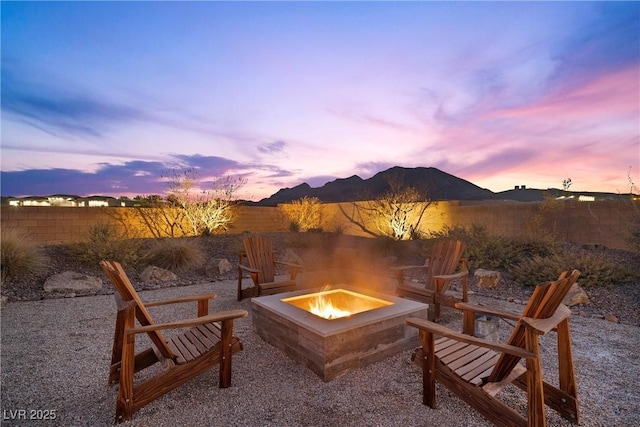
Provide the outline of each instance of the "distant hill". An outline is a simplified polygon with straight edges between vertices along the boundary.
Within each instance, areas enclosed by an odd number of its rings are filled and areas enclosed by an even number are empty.
[[[255,204],[262,206],[276,206],[277,204],[290,202],[306,196],[311,197],[316,197],[322,202],[342,202],[374,199],[381,196],[390,190],[389,182],[396,182],[404,186],[411,186],[423,191],[432,200],[480,200],[493,198],[495,193],[435,168],[429,167],[406,168],[400,167],[393,167],[365,180],[355,175],[348,178],[338,179],[327,183],[321,187],[313,188],[304,183],[292,188],[283,188],[270,197],[263,199]]]
[[[321,187],[313,188],[306,183],[301,184],[292,188],[283,188],[268,198],[263,199],[258,202],[247,202],[247,204],[262,206],[274,206],[307,197],[316,197],[322,202],[345,202],[375,199],[385,194],[390,189],[389,182],[396,182],[404,186],[412,186],[420,190],[424,190],[428,198],[434,201],[456,200],[463,201],[496,201],[539,202],[544,200],[546,196],[558,197],[565,196],[576,198],[580,196],[590,196],[597,200],[608,200],[626,198],[630,194],[623,194],[596,192],[574,192],[551,188],[546,190],[525,188],[524,186],[516,186],[512,189],[496,193],[478,186],[470,182],[432,167],[405,168],[396,166],[381,172],[368,179],[364,180],[357,175],[328,182]]]

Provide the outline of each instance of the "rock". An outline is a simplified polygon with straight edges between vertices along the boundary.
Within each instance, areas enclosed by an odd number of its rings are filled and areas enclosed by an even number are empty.
[[[177,280],[178,278],[175,274],[170,271],[154,266],[149,266],[141,273],[140,277],[141,281],[146,282],[158,281],[162,282],[173,281]]]
[[[592,304],[586,292],[576,282],[572,286],[563,300],[563,304],[569,307],[580,305],[587,305]]]
[[[8,297],[6,296],[2,296],[0,299],[0,307],[4,307],[8,302]]]
[[[103,282],[101,278],[72,271],[66,271],[52,276],[51,276],[45,281],[44,286],[45,292],[64,292],[68,293],[83,292],[97,292],[102,288]]]
[[[492,289],[496,288],[499,282],[501,277],[499,272],[495,271],[481,269],[477,269],[474,274],[475,282],[477,287],[483,289]]]
[[[605,315],[605,320],[614,323],[618,323],[618,318],[614,315],[607,315],[606,317]]]
[[[225,274],[230,272],[233,268],[232,264],[226,259],[222,258],[216,258],[208,261],[205,269],[205,273],[207,277],[214,277],[220,274]]]

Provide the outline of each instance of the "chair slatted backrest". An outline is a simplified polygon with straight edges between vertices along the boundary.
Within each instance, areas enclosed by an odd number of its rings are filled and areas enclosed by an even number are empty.
[[[572,286],[577,280],[580,273],[577,269],[570,274],[563,272],[557,281],[541,284],[536,287],[523,311],[521,317],[526,317],[544,319],[553,316]],[[513,369],[519,361],[520,357],[502,353],[496,365],[487,380],[490,382],[498,382],[505,378]],[[525,347],[525,327],[520,320],[518,321],[507,343],[516,346],[523,348]]]
[[[246,256],[250,267],[260,270],[259,279],[259,284],[273,282],[275,277],[275,273],[274,254],[271,241],[266,237],[258,235],[253,235],[243,239],[243,244]]]
[[[135,312],[138,322],[143,326],[153,325],[154,321],[130,281],[121,265],[117,262],[101,261],[100,264],[105,273],[114,286],[116,290],[124,302],[134,301],[136,308]],[[148,331],[149,337],[164,357],[173,359],[174,355],[168,346],[165,339],[159,331]]]
[[[466,247],[463,242],[456,240],[443,240],[435,243],[428,259],[428,263],[429,267],[427,271],[426,286],[429,289],[434,289],[433,277],[440,275],[447,275],[455,273],[456,269],[460,262],[463,253]]]

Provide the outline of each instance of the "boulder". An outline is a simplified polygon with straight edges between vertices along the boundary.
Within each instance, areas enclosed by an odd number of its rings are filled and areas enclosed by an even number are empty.
[[[482,269],[477,269],[474,274],[475,283],[478,288],[487,289],[492,289],[496,288],[501,278],[500,272]]]
[[[140,278],[142,282],[149,282],[160,281],[158,282],[174,281],[179,278],[172,272],[168,270],[155,266],[149,266],[141,273]]]
[[[220,274],[225,274],[231,272],[233,268],[232,264],[226,259],[222,258],[216,258],[208,261],[205,267],[205,273],[207,277],[214,277]]]
[[[72,271],[67,271],[51,276],[45,281],[44,288],[45,292],[96,292],[102,288],[103,282],[101,278]]]
[[[569,307],[580,305],[587,305],[592,304],[586,292],[576,282],[572,286],[563,300],[563,304]]]

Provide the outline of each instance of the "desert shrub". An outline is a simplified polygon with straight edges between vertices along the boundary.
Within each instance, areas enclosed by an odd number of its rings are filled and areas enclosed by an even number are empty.
[[[45,272],[48,260],[38,247],[33,244],[27,237],[12,229],[4,229],[1,231],[0,252],[0,264],[1,278],[2,282],[23,276],[36,276]]]
[[[554,279],[563,271],[577,268],[581,271],[580,284],[585,287],[594,286],[605,286],[628,282],[637,278],[639,273],[632,271],[603,251],[587,250],[552,240],[548,237],[532,238],[490,236],[483,227],[474,226],[469,229],[461,228],[446,228],[437,233],[432,233],[433,238],[457,238],[466,243],[467,249],[464,255],[469,261],[470,269],[485,268],[506,271],[514,281],[526,286],[534,286],[540,283]]]
[[[206,257],[199,240],[190,238],[167,238],[156,241],[149,250],[149,261],[156,266],[175,272],[183,272],[200,267],[204,264]]]
[[[69,244],[69,252],[82,264],[93,266],[97,265],[101,260],[117,261],[126,267],[133,267],[138,265],[144,261],[144,254],[142,250],[144,239],[131,239],[127,238],[111,223],[106,223],[100,222],[93,225],[86,234],[86,240],[82,242]]]
[[[631,249],[639,253],[640,253],[640,211],[635,211],[635,214],[632,219],[629,225],[629,234],[626,239],[626,240],[629,245]]]
[[[288,231],[292,233],[296,233],[300,232],[300,227],[299,223],[294,221],[291,221],[289,222]]]
[[[310,197],[306,196],[300,199],[292,201],[288,204],[280,205],[279,210],[280,209],[289,222],[289,231],[292,232],[307,231],[317,229],[321,229],[323,207],[317,197]]]
[[[552,255],[557,249],[558,243],[548,239],[519,238],[490,235],[484,227],[474,225],[470,228],[458,227],[453,228],[447,227],[438,232],[430,233],[432,239],[458,239],[464,242],[467,247],[463,256],[468,260],[470,269],[481,268],[503,270],[509,270],[523,259],[537,256],[544,257]]]
[[[630,270],[603,251],[594,252],[577,248],[565,247],[564,249],[555,253],[548,257],[538,256],[523,259],[520,263],[509,270],[513,279],[524,286],[534,286],[542,282],[548,281],[558,276],[562,271],[576,269],[582,271],[579,281],[581,286],[585,287],[596,286],[607,286],[629,282],[638,278],[638,273]]]

